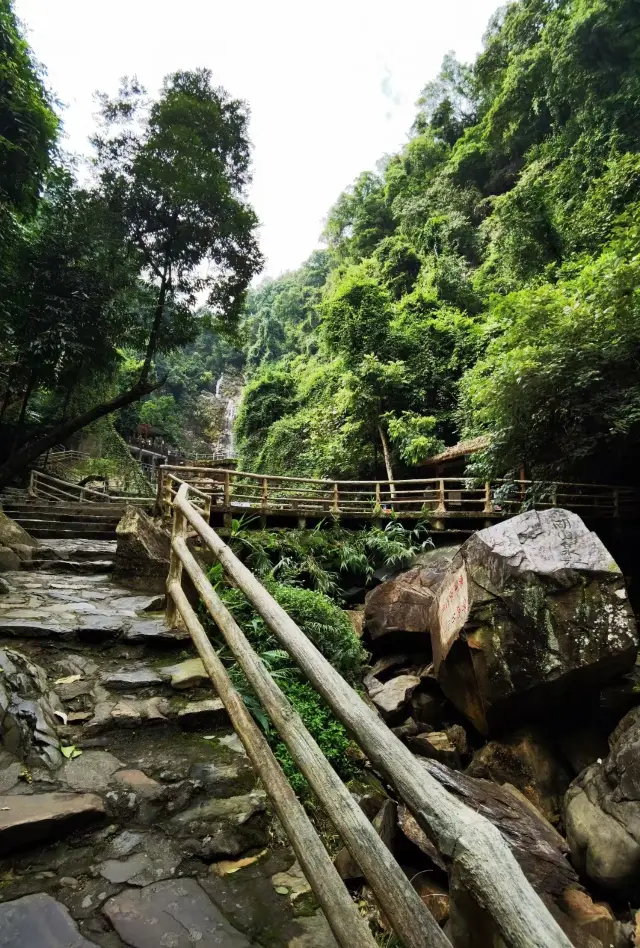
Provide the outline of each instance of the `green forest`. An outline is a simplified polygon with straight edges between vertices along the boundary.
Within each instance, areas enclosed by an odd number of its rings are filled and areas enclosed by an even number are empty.
[[[235,429],[243,470],[340,478],[409,475],[423,460],[464,439],[488,434],[488,447],[475,456],[469,474],[504,477],[525,467],[533,477],[629,482],[634,473],[640,435],[639,329],[640,229],[640,7],[632,0],[522,0],[499,9],[488,26],[480,55],[469,65],[447,54],[438,76],[425,84],[405,147],[361,174],[328,210],[320,247],[298,270],[258,282],[263,263],[256,236],[258,220],[246,197],[252,171],[248,105],[217,86],[209,70],[173,73],[155,98],[130,77],[115,98],[101,95],[88,177],[64,151],[55,99],[25,40],[10,0],[0,1],[0,482],[9,483],[45,451],[91,426],[103,432],[104,450],[147,422],[184,452],[203,450],[214,438],[215,419],[204,417],[200,395],[214,392],[216,379],[229,368],[247,379]]]
[[[381,475],[386,439],[395,476],[462,438],[490,435],[490,446],[473,460],[474,473],[503,477],[525,465],[536,476],[612,481],[633,478],[640,434],[639,336],[640,166],[640,7],[630,0],[522,0],[498,11],[487,29],[483,52],[471,66],[447,55],[438,77],[425,85],[408,141],[401,153],[382,157],[375,172],[365,170],[329,211],[323,236],[325,245],[298,270],[250,291],[242,332],[249,379],[239,417],[238,430],[244,470],[351,478]]]

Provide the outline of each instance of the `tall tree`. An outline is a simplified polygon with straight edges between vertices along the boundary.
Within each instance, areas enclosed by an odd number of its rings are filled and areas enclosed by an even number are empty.
[[[246,106],[211,84],[211,74],[205,70],[176,73],[166,79],[159,100],[150,102],[137,82],[124,82],[118,99],[101,98],[103,126],[96,138],[96,183],[90,197],[104,221],[114,228],[105,240],[108,246],[116,238],[113,254],[135,264],[128,296],[140,304],[140,310],[129,314],[134,324],[141,323],[146,329],[141,370],[129,389],[43,431],[36,432],[0,469],[1,484],[44,451],[94,421],[128,405],[164,384],[153,373],[154,356],[192,338],[197,331],[196,304],[206,293],[210,307],[220,320],[235,321],[241,308],[248,283],[262,264],[255,237],[256,217],[246,200],[246,187],[250,179]],[[57,303],[61,320],[69,314],[73,291],[68,286],[66,297]],[[113,311],[114,298],[101,300],[103,318]],[[123,341],[113,335],[102,343],[120,345]],[[146,304],[150,296],[153,301],[150,313]],[[83,268],[73,267],[73,274],[81,273]]]

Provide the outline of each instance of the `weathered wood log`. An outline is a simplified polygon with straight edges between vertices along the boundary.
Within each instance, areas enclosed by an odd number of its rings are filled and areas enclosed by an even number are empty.
[[[193,583],[264,708],[336,829],[353,857],[361,867],[383,911],[406,948],[450,948],[450,943],[415,891],[410,882],[349,791],[327,761],[319,747],[270,674],[223,603],[213,589],[182,538],[173,539],[173,549]],[[169,590],[172,595],[177,585],[171,584]]]
[[[471,777],[434,760],[415,757],[416,766],[422,768],[474,812],[486,818],[499,829],[530,883],[541,896],[560,898],[567,888],[579,888],[578,876],[566,857],[569,847],[559,834],[542,816],[535,813],[533,806],[526,806],[509,790],[487,780]],[[423,840],[416,838],[414,827],[404,825],[411,818],[404,807],[399,812],[400,826],[409,838],[431,856],[429,840],[424,835]]]
[[[287,834],[295,853],[334,934],[342,948],[375,948],[375,942],[366,923],[360,916],[320,839],[267,743],[233,686],[229,677],[178,582],[174,580],[168,590],[192,638],[205,667],[228,713],[235,730],[261,779]]]
[[[460,877],[482,906],[492,917],[509,948],[570,948],[570,943],[526,878],[499,830],[487,820],[458,801],[428,773],[415,765],[414,757],[321,654],[282,608],[199,515],[181,492],[175,503],[255,608],[316,689],[355,738],[374,766],[390,780],[412,811],[421,827],[436,843],[441,854],[454,862]]]

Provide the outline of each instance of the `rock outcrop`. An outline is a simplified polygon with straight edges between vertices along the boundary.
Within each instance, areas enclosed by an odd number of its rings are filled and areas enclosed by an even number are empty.
[[[636,708],[623,719],[611,736],[612,748],[607,757],[589,767],[573,781],[567,793],[565,803],[565,825],[574,863],[591,880],[604,888],[631,897],[640,898],[640,708]]]
[[[546,738],[534,729],[527,728],[518,731],[502,740],[492,740],[477,752],[466,772],[471,776],[490,779],[499,784],[512,784],[549,820],[556,818],[561,811],[564,796],[569,784],[569,777],[562,763]]]
[[[159,591],[164,589],[168,571],[170,548],[170,536],[167,530],[142,510],[133,506],[128,506],[116,528],[117,536],[117,544],[114,568],[114,575],[126,576],[129,584],[141,585],[148,591],[155,589]]]
[[[32,537],[18,524],[11,519],[0,508],[0,572],[20,569],[21,562],[30,558],[33,549],[39,546],[38,541]]]
[[[432,641],[437,678],[446,696],[484,733],[492,726],[526,712],[533,714],[568,692],[603,682],[633,665],[637,650],[636,626],[621,571],[596,535],[589,531],[576,514],[560,509],[527,512],[472,535],[460,549],[438,591],[438,600],[432,624]]]
[[[436,592],[448,569],[456,548],[433,549],[421,555],[419,565],[384,582],[367,594],[365,602],[364,620],[366,629],[373,640],[398,632],[423,634],[427,636],[430,626],[430,618]]]
[[[1,648],[0,653],[0,734],[3,747],[10,753],[21,758],[30,766],[41,765],[56,768],[65,761],[60,752],[56,726],[62,723],[62,716],[56,718],[56,712],[61,712],[62,706],[56,694],[51,690],[44,669],[13,649]]]

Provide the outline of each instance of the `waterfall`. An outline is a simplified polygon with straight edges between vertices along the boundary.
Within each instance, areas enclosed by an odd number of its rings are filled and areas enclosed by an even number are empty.
[[[213,458],[231,458],[236,457],[234,433],[233,429],[240,393],[240,388],[234,378],[227,379],[223,373],[216,382],[215,397],[224,407],[221,430],[217,441],[213,446]]]

